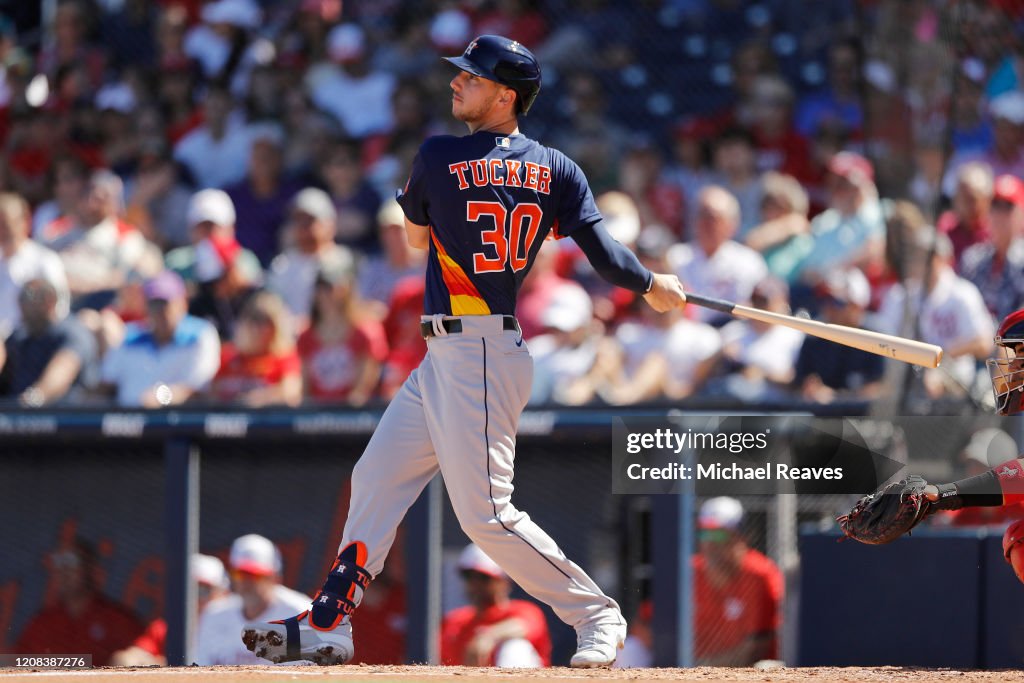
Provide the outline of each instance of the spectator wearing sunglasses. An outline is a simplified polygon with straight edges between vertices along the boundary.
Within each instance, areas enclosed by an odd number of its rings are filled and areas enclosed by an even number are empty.
[[[116,396],[117,402],[123,406],[158,408],[182,403],[198,391],[204,390],[217,372],[220,364],[220,342],[213,324],[186,314],[188,305],[184,281],[172,271],[163,271],[143,285],[147,311],[145,324],[128,324],[123,343],[108,352],[103,361],[100,373],[100,392]]]
[[[283,301],[275,293],[259,292],[249,299],[240,314],[232,340],[222,346],[220,369],[212,383],[211,394],[221,401],[234,402],[257,408],[272,405],[298,405],[302,399],[302,380],[301,365],[290,323],[290,314]]]
[[[514,668],[534,668],[550,665],[551,642],[545,618],[540,608],[532,602],[510,598],[512,583],[504,571],[476,545],[470,544],[461,552],[457,566],[469,604],[455,609],[445,615],[441,628],[441,661],[445,665],[490,666]]]

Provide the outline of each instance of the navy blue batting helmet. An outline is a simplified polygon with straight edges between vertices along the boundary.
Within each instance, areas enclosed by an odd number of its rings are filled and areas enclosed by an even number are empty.
[[[541,86],[541,73],[538,61],[527,48],[518,42],[501,36],[491,35],[482,35],[471,41],[461,56],[443,58],[463,71],[508,86],[517,93],[517,108],[520,113],[526,114],[536,98]]]

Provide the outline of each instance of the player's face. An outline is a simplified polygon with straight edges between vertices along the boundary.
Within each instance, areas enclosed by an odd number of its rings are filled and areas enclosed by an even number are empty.
[[[496,604],[508,596],[508,587],[505,579],[490,576],[483,573],[470,570],[461,572],[467,598],[475,607],[482,609]]]
[[[497,83],[474,75],[461,70],[451,81],[450,86],[453,92],[452,101],[452,115],[458,120],[469,123],[480,120],[488,115],[500,96],[504,87]]]
[[[987,361],[993,385],[997,413],[1005,415],[1021,412],[1022,408],[1022,398],[1024,387],[1024,343],[996,345],[996,357]]]

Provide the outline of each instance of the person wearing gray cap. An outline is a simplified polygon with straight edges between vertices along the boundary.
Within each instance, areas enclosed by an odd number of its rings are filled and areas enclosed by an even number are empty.
[[[181,404],[194,393],[207,387],[220,366],[220,344],[216,329],[210,323],[187,314],[188,304],[184,282],[173,271],[164,271],[143,284],[147,304],[146,326],[132,324],[128,326],[122,345],[109,351],[102,363],[100,392],[115,396],[119,406],[158,408]]]
[[[294,197],[286,226],[288,247],[283,253],[274,258],[268,273],[268,288],[282,297],[293,316],[297,329],[303,329],[308,321],[313,301],[314,286],[319,272],[323,269],[355,271],[355,258],[349,248],[335,243],[337,211],[329,195],[321,189],[309,187],[303,190]]]

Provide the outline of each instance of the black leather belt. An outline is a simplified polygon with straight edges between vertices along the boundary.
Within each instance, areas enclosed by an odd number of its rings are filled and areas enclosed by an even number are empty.
[[[441,326],[450,334],[457,334],[462,333],[463,329],[462,319],[457,318],[441,320]],[[520,327],[514,316],[506,315],[502,317],[502,324],[503,330],[521,332]],[[431,321],[421,321],[421,332],[424,339],[435,336],[433,325]]]

